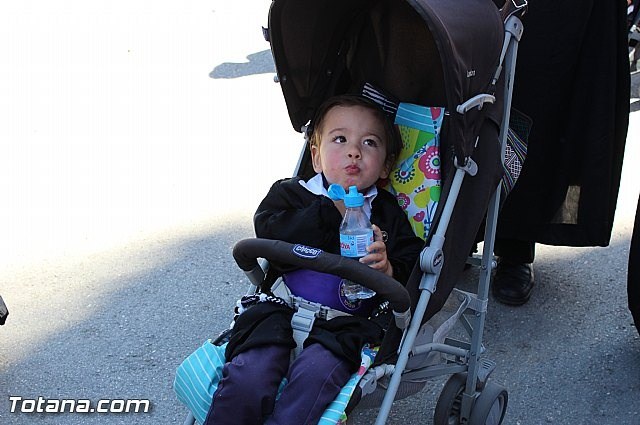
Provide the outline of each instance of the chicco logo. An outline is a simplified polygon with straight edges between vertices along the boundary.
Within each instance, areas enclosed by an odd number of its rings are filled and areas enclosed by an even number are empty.
[[[318,257],[322,252],[322,250],[317,248],[313,248],[305,245],[297,244],[293,247],[292,252],[297,256],[303,258],[310,259],[314,259]]]
[[[436,268],[442,265],[444,258],[443,254],[440,252],[434,257],[433,262],[433,267]]]

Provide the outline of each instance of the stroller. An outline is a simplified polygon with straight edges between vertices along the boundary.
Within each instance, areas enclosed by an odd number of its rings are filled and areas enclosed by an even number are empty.
[[[279,241],[248,238],[235,244],[233,257],[255,287],[263,290],[269,260],[340,276],[373,289],[388,302],[394,318],[371,365],[352,388],[345,412],[356,408],[379,407],[376,424],[385,424],[394,401],[420,391],[431,377],[450,375],[436,403],[434,424],[500,424],[506,414],[508,390],[488,378],[496,365],[486,357],[482,340],[492,270],[495,265],[492,253],[501,192],[501,182],[510,116],[511,91],[518,43],[523,30],[520,17],[527,7],[526,0],[509,0],[501,9],[489,0],[273,0],[269,14],[269,27],[264,30],[265,38],[270,42],[280,84],[294,130],[304,133],[318,106],[332,95],[357,92],[367,94],[390,110],[398,109],[398,102],[443,108],[440,155],[442,176],[441,196],[424,237],[425,246],[406,286],[355,261],[344,261],[340,256]],[[323,306],[302,302],[292,322],[294,333],[309,331],[315,317],[322,313]],[[454,285],[467,263],[481,267],[477,294],[454,289]],[[309,148],[305,144],[295,173],[305,179],[312,175]],[[485,226],[483,256],[469,256],[483,222]],[[200,378],[177,378],[174,387],[184,393],[190,393],[189,385]],[[456,323],[461,323],[467,338],[456,339],[446,336]],[[279,280],[269,289],[275,293],[283,288]],[[191,413],[184,424],[195,422]],[[222,337],[207,346],[223,343]]]

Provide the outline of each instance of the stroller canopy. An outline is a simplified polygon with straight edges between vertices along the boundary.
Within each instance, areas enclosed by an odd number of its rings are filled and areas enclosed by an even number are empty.
[[[491,83],[499,62],[504,30],[498,9],[490,0],[273,0],[269,15],[269,38],[278,75],[291,121],[295,130],[300,131],[313,118],[316,108],[327,98],[336,94],[359,91],[365,83],[370,83],[401,101],[431,106],[444,106],[451,113],[449,138],[458,157],[470,156],[482,120],[475,109],[463,115],[455,113],[457,105],[480,93],[495,93]],[[489,116],[499,123],[501,111],[500,104],[485,108]]]

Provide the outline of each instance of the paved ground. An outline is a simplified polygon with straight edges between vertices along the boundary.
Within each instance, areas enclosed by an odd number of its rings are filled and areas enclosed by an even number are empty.
[[[249,0],[170,3],[117,0],[98,5],[72,0],[60,3],[35,0],[4,6],[0,21],[0,93],[0,201],[0,293],[12,311],[6,326],[0,328],[0,424],[61,424],[180,423],[185,412],[170,389],[176,365],[205,339],[219,332],[229,320],[231,306],[244,289],[244,278],[233,263],[229,250],[238,239],[252,235],[251,213],[274,179],[290,175],[298,155],[301,138],[291,130],[279,87],[272,82],[273,65],[259,27],[266,25],[267,2],[259,7]],[[529,305],[513,309],[490,301],[485,342],[498,367],[494,376],[510,389],[507,424],[640,424],[640,340],[626,308],[625,277],[632,220],[638,196],[639,147],[638,78],[635,74],[630,134],[612,244],[607,248],[539,247],[536,268],[538,287]],[[10,414],[10,396],[26,398],[151,399],[153,410],[145,414]],[[396,403],[389,424],[430,423],[442,380],[437,380],[421,395]],[[369,423],[375,412],[358,413],[355,423]]]

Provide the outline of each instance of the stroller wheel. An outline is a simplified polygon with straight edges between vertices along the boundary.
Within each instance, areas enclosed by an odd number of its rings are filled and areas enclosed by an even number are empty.
[[[467,373],[458,373],[451,376],[445,384],[436,404],[434,415],[434,425],[458,425],[460,421],[462,394],[466,386]]]
[[[508,392],[503,386],[492,382],[488,382],[476,400],[471,411],[469,425],[500,425],[504,418],[506,411],[508,400]]]

